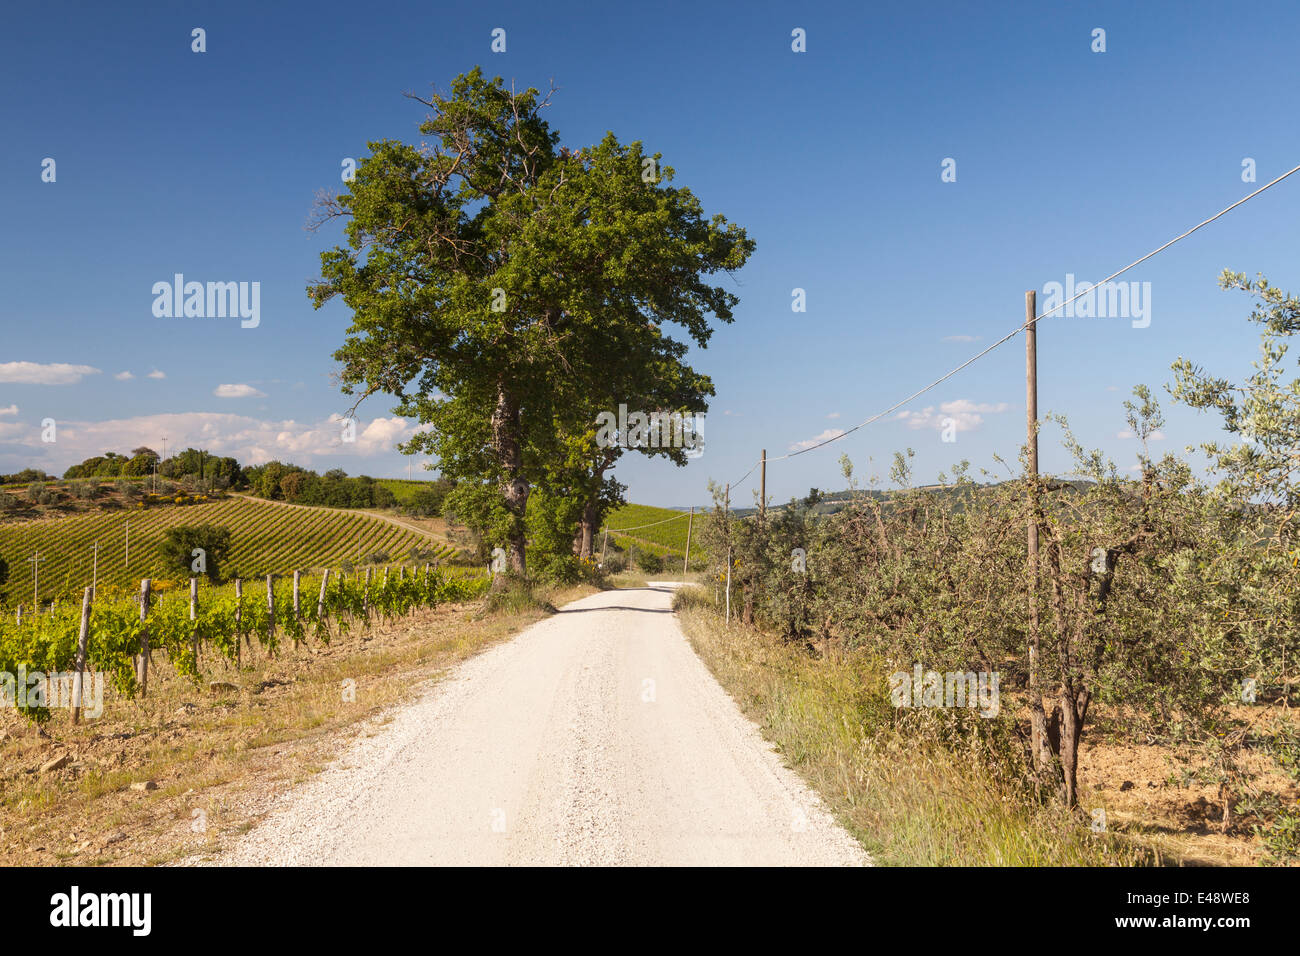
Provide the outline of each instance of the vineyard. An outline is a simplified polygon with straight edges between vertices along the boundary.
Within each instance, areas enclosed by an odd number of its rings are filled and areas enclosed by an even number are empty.
[[[654,506],[628,504],[611,511],[606,520],[610,540],[623,549],[634,544],[661,556],[676,555],[679,559],[685,554],[689,518],[688,513]],[[692,559],[704,559],[706,554],[698,539],[700,514],[696,514],[694,528],[690,546]],[[628,534],[617,533],[620,528],[634,529]]]
[[[420,569],[358,573],[330,573],[275,581],[271,578],[200,590],[194,581],[190,594],[166,594],[154,602],[142,581],[141,595],[92,599],[92,589],[86,588],[83,603],[56,603],[48,613],[0,618],[0,674],[99,672],[120,696],[128,699],[147,692],[150,659],[160,651],[177,674],[199,681],[203,656],[211,655],[239,667],[244,649],[256,643],[271,656],[284,646],[312,640],[324,643],[378,620],[389,622],[417,609],[473,599],[486,591],[490,581],[480,572],[463,569],[435,569],[426,564]],[[45,696],[61,693],[53,681],[38,691],[25,692],[15,705],[31,719],[43,721],[58,702]]]
[[[158,549],[166,529],[179,525],[213,524],[231,529],[232,549],[223,570],[228,577],[252,578],[299,569],[326,567],[348,561],[356,563],[398,561],[409,556],[412,548],[433,550],[435,561],[453,556],[455,549],[414,529],[355,511],[280,505],[249,498],[231,497],[213,502],[128,512],[94,513],[0,525],[0,552],[10,564],[10,578],[0,597],[7,605],[31,601],[33,594],[32,559],[39,550],[39,597],[42,602],[61,596],[76,595],[95,578],[100,587],[130,587],[144,577],[175,578],[176,572],[164,566]],[[97,563],[93,549],[98,541]]]

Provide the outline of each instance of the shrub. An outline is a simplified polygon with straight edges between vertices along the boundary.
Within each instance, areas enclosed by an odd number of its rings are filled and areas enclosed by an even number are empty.
[[[214,583],[220,581],[220,568],[229,552],[231,535],[229,529],[212,525],[186,526],[182,525],[167,529],[159,550],[168,567],[187,576],[205,574]],[[195,551],[201,552],[197,557]]]

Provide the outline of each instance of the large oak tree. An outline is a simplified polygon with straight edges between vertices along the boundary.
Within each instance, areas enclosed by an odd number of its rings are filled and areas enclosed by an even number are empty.
[[[511,571],[525,574],[525,512],[531,488],[551,469],[568,461],[579,415],[619,395],[635,402],[673,391],[653,381],[661,367],[680,385],[687,343],[671,339],[664,327],[676,324],[701,348],[711,337],[710,315],[729,323],[737,297],[705,278],[742,267],[754,247],[743,230],[718,214],[708,219],[691,191],[670,185],[674,172],[636,143],[621,144],[611,132],[595,146],[570,152],[539,115],[547,103],[534,88],[518,92],[476,69],[455,79],[448,95],[413,96],[433,111],[419,128],[428,141],[418,146],[391,140],[373,142],[346,191],[321,203],[321,221],[344,216],[347,245],[322,253],[322,277],[307,290],[317,308],[337,295],[354,313],[345,344],[338,350],[344,391],[361,397],[381,392],[399,399],[395,412],[426,425],[402,449],[438,456],[443,475],[459,483],[452,505],[506,547]],[[678,405],[699,411],[703,390]]]

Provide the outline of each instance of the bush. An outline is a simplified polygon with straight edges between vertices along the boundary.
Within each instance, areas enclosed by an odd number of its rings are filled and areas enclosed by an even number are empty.
[[[451,483],[444,479],[418,489],[407,503],[405,510],[411,515],[421,517],[434,517],[442,514],[445,499],[451,488]]]
[[[619,550],[610,550],[606,554],[603,560],[598,562],[598,567],[601,572],[608,574],[614,574],[622,572],[626,570],[628,566],[628,556],[626,552]]]
[[[653,574],[658,574],[663,572],[664,562],[662,557],[649,551],[641,550],[636,553],[636,565],[638,569],[646,573]]]
[[[204,574],[214,583],[220,581],[220,568],[230,550],[231,532],[227,528],[210,525],[190,526],[170,527],[165,534],[159,550],[169,569],[178,571],[185,576],[196,576]],[[197,557],[195,551],[201,552]]]
[[[488,593],[484,608],[485,612],[515,614],[538,610],[553,611],[554,607],[541,595],[537,593],[532,582],[511,576],[503,582],[499,580],[496,586]]]

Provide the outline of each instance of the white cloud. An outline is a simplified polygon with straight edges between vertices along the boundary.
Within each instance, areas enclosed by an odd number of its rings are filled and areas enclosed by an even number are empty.
[[[119,381],[128,381],[134,379],[135,376],[129,371],[122,371],[114,375],[114,378]]]
[[[1135,438],[1136,434],[1131,429],[1124,429],[1116,434],[1117,438],[1126,440]],[[1164,440],[1166,436],[1160,429],[1155,429],[1148,437],[1148,441],[1155,441]]]
[[[77,383],[86,376],[100,373],[99,369],[90,366],[61,363],[44,364],[25,362],[16,362],[0,363],[0,382],[22,384],[55,385],[68,385]]]
[[[943,342],[954,343],[972,343],[978,341],[981,337],[962,334],[945,336],[942,340]]]
[[[218,398],[235,398],[266,397],[264,393],[250,385],[244,384],[221,384],[212,393]]]
[[[928,406],[919,411],[905,410],[898,413],[895,419],[903,421],[913,430],[936,429],[941,430],[946,427],[950,418],[956,431],[973,431],[984,422],[983,414],[1001,413],[1010,409],[1009,403],[976,403],[967,399],[959,399],[939,404],[937,412],[934,406]]]
[[[795,451],[807,449],[845,434],[844,430],[840,429],[828,429],[813,438],[793,443],[789,447],[789,451]]]
[[[9,415],[17,415],[19,411],[17,404],[12,404],[9,406],[4,408],[0,408],[0,415],[6,416]]]
[[[215,454],[233,456],[243,464],[259,464],[276,459],[311,467],[315,458],[322,457],[332,461],[341,456],[364,458],[392,452],[395,444],[426,428],[401,418],[380,418],[357,422],[355,442],[344,442],[340,417],[336,415],[320,422],[271,421],[233,413],[168,413],[97,422],[60,421],[57,443],[42,443],[39,427],[18,423],[0,424],[0,439],[31,450],[20,457],[7,453],[0,471],[15,471],[29,466],[58,472],[79,461],[113,450],[123,454],[141,445],[157,448],[162,435],[168,436],[168,451],[189,446],[203,448]]]
[[[832,412],[827,415],[827,419],[838,419],[842,413],[837,412]]]
[[[146,377],[152,379],[166,379],[166,374],[159,370],[155,369],[148,373]]]
[[[947,413],[1002,413],[1008,411],[1011,406],[1007,403],[975,403],[965,399],[961,399],[940,404],[940,410]]]

